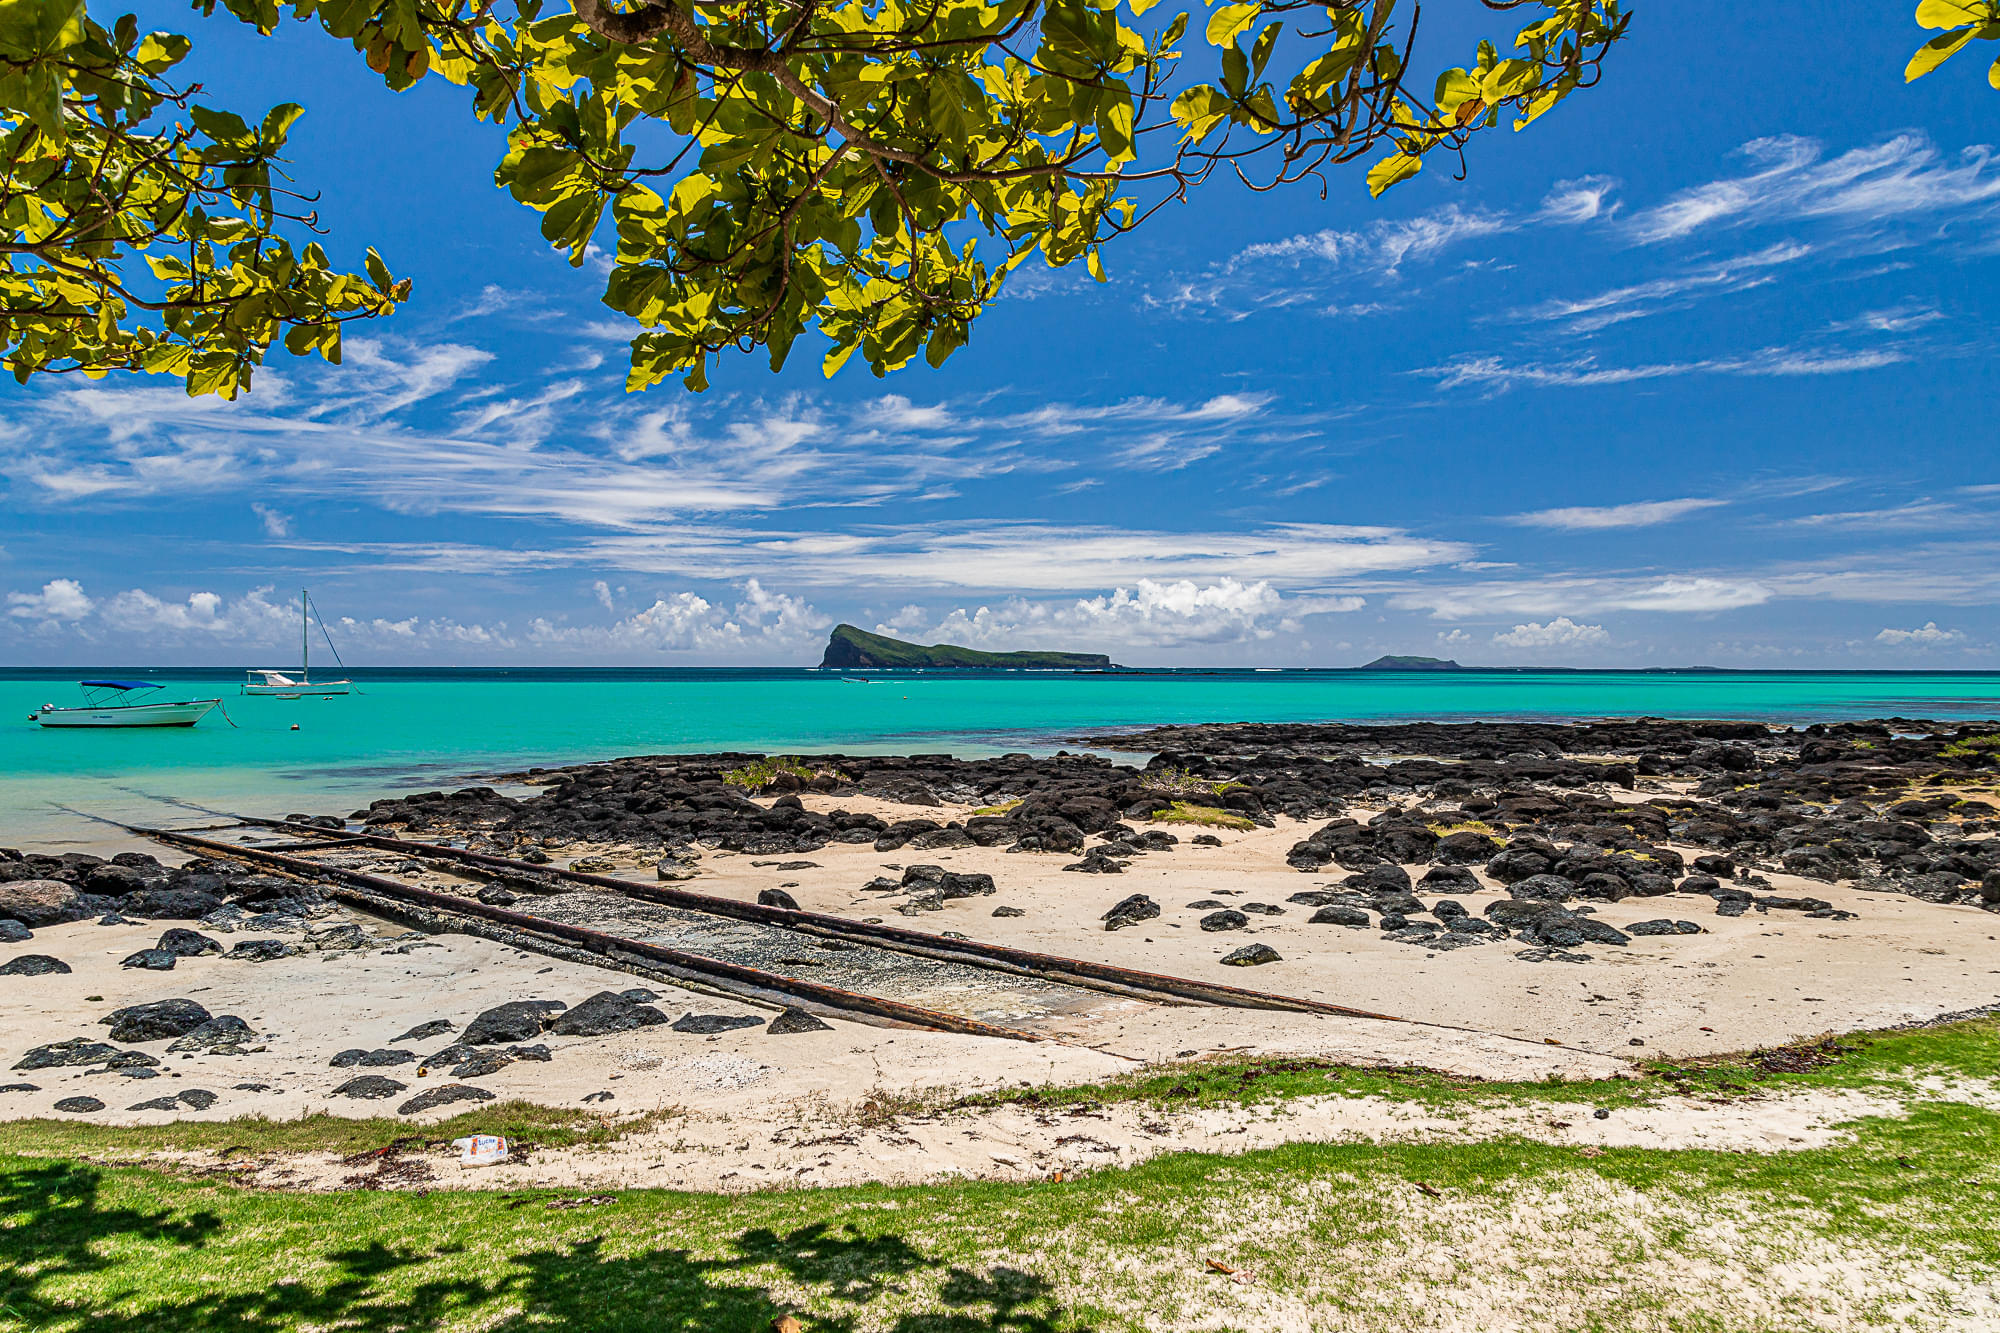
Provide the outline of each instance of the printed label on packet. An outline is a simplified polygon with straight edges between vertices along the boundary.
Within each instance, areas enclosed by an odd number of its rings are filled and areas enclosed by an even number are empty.
[[[476,1135],[452,1140],[452,1146],[460,1150],[459,1161],[462,1167],[490,1165],[506,1160],[509,1156],[509,1146],[505,1137],[490,1135]]]

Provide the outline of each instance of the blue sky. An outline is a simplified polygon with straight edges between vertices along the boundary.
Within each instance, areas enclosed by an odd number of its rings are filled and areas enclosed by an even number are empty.
[[[626,321],[599,305],[602,272],[570,269],[490,179],[502,142],[444,85],[390,95],[345,47],[301,28],[269,40],[162,5],[144,16],[195,35],[197,71],[223,106],[306,105],[292,139],[296,175],[319,188],[337,259],[375,243],[416,294],[397,318],[351,329],[343,368],[276,357],[238,404],[189,400],[163,379],[0,385],[0,662],[262,664],[296,640],[295,588],[310,585],[350,663],[808,664],[838,619],[927,641],[1108,651],[1123,663],[1349,665],[1391,651],[1497,664],[1989,668],[2000,640],[2000,475],[1992,349],[2000,266],[2000,101],[1970,56],[1909,87],[1900,69],[1921,36],[1902,5],[1806,3],[1676,6],[1652,0],[1603,80],[1527,131],[1477,141],[1465,182],[1437,166],[1376,202],[1348,175],[1328,195],[1211,188],[1106,253],[1111,282],[1029,270],[946,365],[875,380],[857,361],[829,382],[804,344],[781,376],[751,356],[725,364],[708,393],[622,391]],[[1458,56],[1506,22],[1439,0],[1426,11],[1427,36]]]

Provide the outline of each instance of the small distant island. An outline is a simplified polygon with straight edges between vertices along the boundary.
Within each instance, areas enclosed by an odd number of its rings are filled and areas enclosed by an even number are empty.
[[[1107,655],[1067,652],[1025,651],[995,653],[946,644],[926,646],[868,632],[844,623],[833,628],[819,668],[839,670],[945,668],[998,669],[1112,670],[1114,665]]]
[[[1384,655],[1362,666],[1359,670],[1386,671],[1459,671],[1467,669],[1454,660],[1422,656],[1394,655]]]

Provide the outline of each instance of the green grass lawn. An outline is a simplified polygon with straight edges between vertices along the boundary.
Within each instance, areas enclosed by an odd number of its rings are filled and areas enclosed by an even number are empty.
[[[1236,1156],[1183,1154],[1057,1183],[867,1187],[725,1196],[632,1190],[597,1204],[549,1192],[263,1192],[104,1160],[121,1149],[157,1146],[162,1133],[42,1122],[0,1126],[0,1330],[449,1329],[764,1330],[789,1311],[808,1329],[932,1333],[1063,1330],[1497,1327],[1700,1330],[1971,1327],[2000,1316],[2000,1115],[1952,1097],[1950,1081],[1994,1077],[2000,1027],[1986,1019],[1936,1030],[1843,1040],[1841,1052],[1717,1061],[1618,1084],[1481,1086],[1433,1075],[1251,1064],[1190,1070],[1044,1098],[1146,1097],[1162,1102],[1257,1100],[1342,1088],[1477,1105],[1491,1098],[1638,1099],[1677,1087],[1718,1098],[1797,1086],[1899,1089],[1913,1097],[1909,1116],[1861,1120],[1837,1147],[1774,1153],[1574,1149],[1513,1140],[1394,1146],[1301,1144]],[[1211,1258],[1248,1274],[1245,1282],[1209,1268]],[[232,1122],[240,1140],[259,1133],[256,1122]]]

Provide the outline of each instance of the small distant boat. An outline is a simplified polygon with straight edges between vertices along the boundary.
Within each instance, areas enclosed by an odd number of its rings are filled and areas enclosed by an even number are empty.
[[[306,695],[323,696],[347,695],[353,691],[352,681],[346,678],[315,682],[310,678],[309,663],[310,598],[306,590],[301,591],[301,666],[295,677],[288,670],[250,669],[245,682],[241,687],[241,694],[295,699]],[[321,629],[337,663],[343,666],[321,619]]]
[[[60,707],[47,703],[29,718],[43,727],[191,727],[222,702],[217,698],[163,702],[112,702],[130,698],[134,693],[164,689],[161,685],[145,682],[102,680],[87,680],[78,683],[88,703],[82,706]]]

